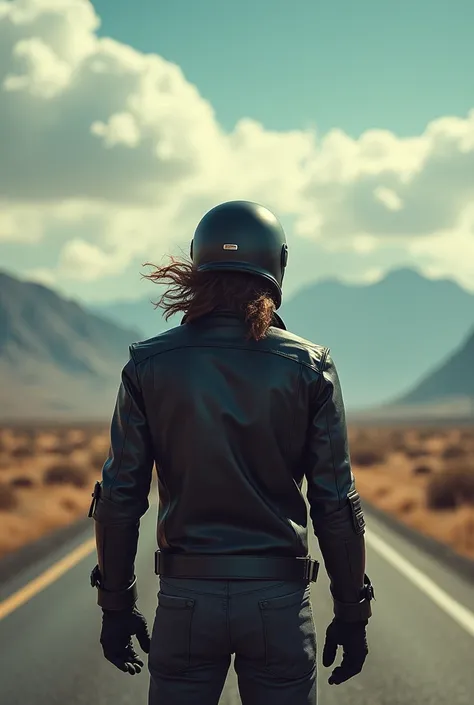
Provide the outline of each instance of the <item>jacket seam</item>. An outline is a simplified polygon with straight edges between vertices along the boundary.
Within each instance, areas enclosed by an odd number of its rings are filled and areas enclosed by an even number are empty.
[[[292,531],[295,541],[295,547],[299,550],[301,549],[302,543],[301,539],[293,525],[283,516],[278,512],[279,518],[286,524],[287,522]],[[290,455],[294,437],[294,430],[296,423],[296,413],[294,413],[289,436],[288,441],[286,452],[287,452],[288,460],[290,460]],[[298,403],[300,392],[302,377],[302,368],[300,365],[298,376],[297,388],[296,397],[296,404]]]
[[[130,347],[130,356],[133,363],[136,376],[136,379],[139,390],[141,395],[143,396],[143,392],[141,383],[140,378],[138,374],[138,371],[136,362],[132,347]]]
[[[302,360],[296,359],[290,355],[276,350],[252,350],[243,346],[229,345],[206,345],[201,344],[197,345],[184,345],[171,348],[153,353],[136,363],[137,367],[151,358],[160,355],[175,351],[180,349],[203,348],[229,349],[236,350],[242,350],[251,353],[270,354],[277,355],[297,364],[305,366],[305,367],[321,374],[321,370],[315,365],[310,364]]]
[[[125,433],[124,434],[120,454],[120,459],[117,465],[117,469],[111,481],[110,488],[108,493],[108,497],[111,501],[112,496],[112,492],[116,483],[121,469],[125,446],[129,429],[130,423],[130,417],[131,413],[132,401],[129,394],[128,405]],[[138,381],[138,373],[136,368],[135,361],[132,351],[131,346],[130,346],[129,350],[132,361],[134,365]]]
[[[112,479],[109,490],[108,494],[108,498],[111,499],[115,483],[117,482],[118,476],[122,467],[122,463],[127,436],[129,429],[130,423],[131,405],[131,401],[129,398],[126,420],[126,427],[121,446],[120,455],[120,459],[117,465],[117,469]]]
[[[337,477],[337,474],[334,461],[333,443],[329,425],[327,409],[326,408],[325,414],[325,418],[326,426],[331,452],[331,460],[333,472],[335,488],[336,488],[338,499],[339,505],[341,501],[341,495]],[[322,359],[323,367],[326,364],[329,353],[329,348],[326,348]]]

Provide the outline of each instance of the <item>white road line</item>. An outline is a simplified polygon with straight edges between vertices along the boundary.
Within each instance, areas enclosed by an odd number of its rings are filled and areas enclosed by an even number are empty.
[[[467,632],[474,637],[474,614],[455,600],[432,580],[412,564],[386,542],[370,530],[366,529],[366,543],[397,570],[415,585],[439,607],[463,628]]]
[[[432,580],[412,564],[380,537],[366,528],[366,543],[382,557],[416,586],[467,632],[474,637],[474,614],[455,600]],[[57,580],[66,572],[82,560],[95,549],[95,539],[89,539],[83,543],[59,561],[54,564],[42,574],[2,602],[0,602],[0,620],[15,610],[49,585]]]

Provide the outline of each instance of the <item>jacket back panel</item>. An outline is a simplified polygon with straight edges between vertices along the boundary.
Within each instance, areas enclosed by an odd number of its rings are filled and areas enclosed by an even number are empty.
[[[301,488],[304,471],[301,462],[304,452],[309,416],[308,386],[320,374],[319,365],[326,349],[309,343],[286,331],[272,327],[263,341],[246,341],[244,325],[234,315],[210,315],[197,322],[182,325],[132,347],[153,444],[159,487],[158,541],[160,548],[195,553],[307,555],[307,511]]]

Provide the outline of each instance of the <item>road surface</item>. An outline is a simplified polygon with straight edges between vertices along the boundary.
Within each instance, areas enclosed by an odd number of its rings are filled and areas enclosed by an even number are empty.
[[[369,656],[362,674],[339,687],[327,685],[328,670],[319,665],[319,705],[472,705],[474,689],[474,587],[412,545],[367,513],[367,569],[376,590],[374,614],[369,626]],[[89,530],[0,588],[0,704],[8,705],[147,705],[148,671],[132,678],[119,672],[103,658],[99,644],[100,612],[88,582],[89,571],[96,561],[94,553],[88,554],[41,590],[28,598],[23,588],[91,538],[93,529]],[[156,507],[152,507],[143,519],[137,565],[141,608],[151,624],[156,606],[157,580],[153,573]],[[313,607],[318,631],[320,654],[325,629],[332,615],[326,575],[323,569],[313,591]],[[240,705],[237,684],[232,667],[219,705]],[[321,558],[313,541],[312,555]]]

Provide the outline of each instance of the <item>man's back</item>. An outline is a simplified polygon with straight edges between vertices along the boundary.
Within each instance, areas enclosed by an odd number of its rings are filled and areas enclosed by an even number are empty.
[[[181,310],[186,316],[181,326],[130,347],[130,360],[124,366],[111,426],[111,445],[89,514],[95,518],[98,562],[91,575],[104,615],[101,639],[106,657],[119,668],[134,674],[143,666],[128,637],[136,633],[145,652],[149,647],[150,705],[165,701],[170,705],[217,705],[233,652],[243,704],[270,703],[316,704],[316,636],[310,605],[309,583],[316,581],[318,564],[308,554],[306,505],[300,488],[305,477],[310,514],[330,583],[335,615],[327,631],[322,662],[331,666],[339,644],[344,646],[344,662],[331,673],[330,682],[341,683],[361,671],[367,652],[365,629],[370,614],[371,586],[365,572],[364,519],[351,470],[341,386],[329,350],[288,333],[278,315],[288,254],[285,234],[274,214],[258,204],[239,201],[219,205],[203,217],[190,244],[191,263],[174,259],[148,277],[155,282],[171,282],[158,304],[169,316]],[[161,580],[151,645],[146,634],[146,620],[135,607],[138,594],[134,565],[141,518],[147,509],[153,466],[157,465],[160,503],[155,571]]]
[[[195,553],[307,555],[307,510],[300,490],[305,471],[304,457],[309,414],[311,409],[310,392],[319,381],[327,349],[310,343],[278,327],[271,327],[264,341],[246,340],[244,324],[232,313],[221,312],[206,316],[194,323],[186,324],[132,347],[132,355],[143,396],[158,473],[160,504],[158,537],[160,548]]]

